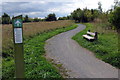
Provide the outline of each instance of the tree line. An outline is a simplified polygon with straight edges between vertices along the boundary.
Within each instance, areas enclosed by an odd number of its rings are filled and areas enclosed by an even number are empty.
[[[74,10],[71,14],[72,19],[76,21],[74,22],[88,22],[92,21],[96,18],[98,17],[99,13],[100,12],[96,9],[91,9],[91,10],[86,8],[82,10],[83,9],[78,8],[77,10]]]
[[[59,17],[58,20],[55,13],[51,13],[47,15],[48,16],[43,19],[35,17],[37,18],[31,18],[27,15],[26,14],[23,18],[23,23],[28,22],[33,22],[46,21],[51,21],[64,20],[69,20],[70,18],[70,16],[64,17]],[[10,18],[10,16],[6,13],[5,12],[2,16],[2,20],[1,23],[4,24],[11,24],[12,22],[12,18]],[[14,16],[13,15],[13,17],[14,17]]]
[[[79,8],[75,10],[70,14],[72,15],[70,15],[72,20],[75,20],[75,22],[91,22],[96,20],[97,19],[101,20],[102,22],[107,24],[108,26],[112,26],[118,30],[116,31],[119,31],[120,33],[120,1],[119,0],[115,0],[114,3],[113,7],[105,12],[103,12],[102,7],[102,6],[101,2],[98,2],[98,9],[86,9],[88,8],[81,9]]]
[[[27,15],[26,14],[23,18],[23,22],[25,23],[26,22],[33,22],[46,21],[56,21],[57,19],[56,15],[53,13],[50,14],[46,17],[43,19],[37,17],[35,18],[31,18]],[[6,13],[4,13],[1,18],[2,18],[2,19],[1,23],[4,24],[11,24],[12,22],[12,18],[10,18],[10,16]],[[14,16],[13,15],[13,17],[14,17]]]
[[[35,17],[37,18],[31,18],[27,16],[29,15],[25,15],[23,18],[23,22],[33,22],[46,21],[50,21],[65,20],[75,20],[75,22],[91,22],[95,20],[95,19],[99,19],[104,20],[104,19],[108,21],[110,23],[115,26],[118,26],[116,27],[117,29],[120,28],[120,1],[116,0],[115,0],[113,8],[112,8],[105,12],[103,12],[102,7],[102,6],[101,2],[98,2],[98,8],[96,9],[87,9],[87,7],[83,9],[77,8],[79,9],[74,10],[70,15],[62,17],[59,17],[58,20],[55,13],[49,14],[43,19],[39,18]],[[11,24],[12,22],[11,18],[10,17],[7,13],[4,13],[2,16],[2,24]]]
[[[46,21],[50,21],[65,20],[75,20],[75,22],[88,22],[92,21],[96,18],[97,18],[100,13],[102,13],[102,9],[101,5],[102,5],[99,1],[98,6],[99,4],[98,9],[91,9],[91,10],[86,8],[82,10],[82,9],[79,8],[75,10],[68,16],[60,17],[57,19],[56,15],[54,14],[56,13],[54,13],[47,15],[48,16],[43,19],[39,18],[35,17],[37,18],[31,18],[27,16],[29,15],[25,15],[23,18],[23,22],[33,22]],[[11,18],[10,17],[7,13],[4,13],[2,16],[2,24],[11,24],[12,22]]]

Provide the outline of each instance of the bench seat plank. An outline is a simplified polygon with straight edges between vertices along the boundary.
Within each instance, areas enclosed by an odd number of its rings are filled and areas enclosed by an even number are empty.
[[[95,36],[95,33],[89,32],[86,33],[89,34],[93,36]]]
[[[95,38],[87,35],[84,35],[82,36],[90,40]]]

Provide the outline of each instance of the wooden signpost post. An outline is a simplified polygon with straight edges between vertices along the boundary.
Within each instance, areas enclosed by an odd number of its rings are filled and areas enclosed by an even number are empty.
[[[15,78],[24,78],[24,61],[23,46],[23,28],[22,15],[18,16],[12,18],[13,32],[14,47],[14,53],[15,55],[14,54],[15,60]]]

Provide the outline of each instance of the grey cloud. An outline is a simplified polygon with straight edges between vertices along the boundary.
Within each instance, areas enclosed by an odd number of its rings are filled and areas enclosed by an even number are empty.
[[[7,3],[4,4],[3,2],[2,12],[5,12],[9,14],[20,13],[25,13],[29,12],[27,13],[32,12],[39,11],[43,12],[45,10],[41,8],[38,8],[40,7],[33,4],[33,6],[31,3],[25,2],[21,3],[23,2],[11,2],[9,3],[5,4]]]
[[[21,14],[27,14],[31,16],[32,17],[44,17],[48,14],[51,12],[47,12],[50,10],[48,9],[57,8],[58,8],[62,6],[65,6],[67,4],[71,4],[71,2],[47,2],[43,3],[39,2],[5,2],[3,3],[2,4],[2,15],[4,12],[7,13],[12,16],[14,15]],[[62,12],[62,14],[58,12],[56,14],[59,16],[63,16],[64,15]],[[33,12],[37,14],[32,14],[30,13],[34,13]]]

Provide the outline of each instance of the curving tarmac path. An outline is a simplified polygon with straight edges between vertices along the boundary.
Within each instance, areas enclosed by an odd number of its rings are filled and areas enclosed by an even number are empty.
[[[84,29],[85,29],[85,26],[80,24],[79,23],[79,27],[76,28],[76,29],[65,32],[57,35],[46,41],[46,43],[45,47],[47,56],[48,56],[56,61],[58,61],[63,64],[64,67],[68,70],[70,70],[69,74],[70,78],[118,78],[118,69],[115,68],[107,63],[104,62],[96,58],[95,57],[93,53],[86,49],[81,47],[78,43],[71,39],[74,35]]]

